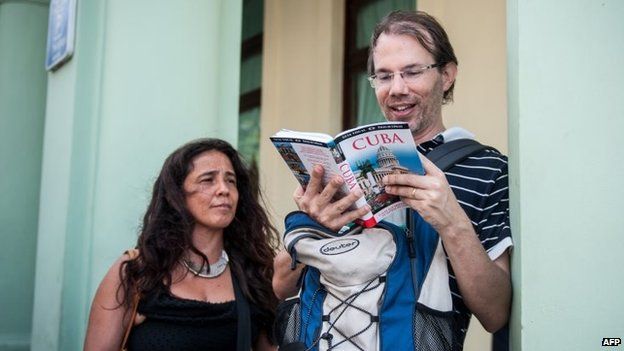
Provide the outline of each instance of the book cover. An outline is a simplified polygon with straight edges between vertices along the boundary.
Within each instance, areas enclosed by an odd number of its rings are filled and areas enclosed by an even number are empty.
[[[312,168],[319,163],[325,170],[323,181],[324,186],[335,175],[341,176],[346,181],[336,196],[341,197],[358,188],[362,190],[364,196],[358,200],[354,206],[359,207],[369,204],[371,211],[357,222],[366,227],[372,227],[391,212],[405,206],[397,196],[391,196],[385,192],[382,180],[384,176],[393,173],[424,173],[409,127],[406,123],[386,122],[372,124],[348,130],[339,134],[334,138],[326,134],[282,130],[270,138],[284,160],[301,185],[305,187],[309,181]]]
[[[419,158],[417,150],[407,123],[396,123],[389,122],[368,125],[341,133],[335,139],[338,148],[353,172],[354,180],[362,190],[367,203],[369,204],[376,223],[395,210],[406,207],[399,197],[387,194],[382,179],[387,175],[395,173],[409,173],[424,174],[424,170]]]

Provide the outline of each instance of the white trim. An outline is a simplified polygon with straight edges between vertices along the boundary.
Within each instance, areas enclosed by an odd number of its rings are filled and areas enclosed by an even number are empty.
[[[467,130],[463,128],[459,127],[452,127],[448,129],[437,135],[442,135],[443,139],[444,137],[444,142],[446,142],[458,139],[475,139],[475,135]]]
[[[513,243],[511,237],[506,237],[498,243],[489,249],[487,252],[488,255],[492,261],[496,260],[499,257],[509,248],[513,248]]]
[[[449,285],[449,277],[448,266],[442,244],[441,239],[438,239],[438,245],[421,289],[421,294],[418,300],[418,302],[423,304],[432,309],[444,312],[451,311],[453,307],[452,292]]]

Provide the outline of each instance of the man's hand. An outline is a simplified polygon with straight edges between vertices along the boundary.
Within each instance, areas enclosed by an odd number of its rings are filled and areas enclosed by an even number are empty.
[[[388,194],[396,195],[401,197],[403,202],[419,213],[423,219],[433,226],[435,230],[443,236],[450,226],[459,224],[470,225],[470,221],[457,201],[455,196],[448,183],[444,173],[429,160],[425,157],[420,157],[425,170],[425,175],[409,174],[392,174],[383,178],[385,189]]]
[[[331,202],[344,181],[341,177],[337,176],[331,179],[326,186],[322,189],[322,182],[324,171],[323,166],[317,165],[313,169],[310,180],[306,188],[299,186],[295,191],[293,197],[299,209],[305,212],[312,218],[321,224],[333,231],[338,231],[345,225],[364,215],[371,209],[368,205],[354,210],[348,210],[363,194],[359,189],[351,193],[339,200]]]

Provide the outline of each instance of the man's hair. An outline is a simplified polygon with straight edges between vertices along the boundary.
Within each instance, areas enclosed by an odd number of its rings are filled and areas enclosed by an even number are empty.
[[[445,65],[451,62],[458,64],[453,48],[448,38],[447,34],[441,25],[433,16],[421,11],[393,11],[387,15],[377,24],[371,37],[371,41],[368,59],[368,71],[369,75],[373,75],[375,71],[373,56],[377,41],[381,34],[394,35],[407,35],[416,39],[433,57],[436,63],[442,65],[437,69],[442,70]],[[451,87],[444,93],[443,100],[443,104],[453,100],[454,81]]]

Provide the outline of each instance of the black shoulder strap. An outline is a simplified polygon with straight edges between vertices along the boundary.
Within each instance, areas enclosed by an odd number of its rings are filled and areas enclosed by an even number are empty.
[[[457,139],[444,143],[437,147],[426,155],[428,159],[432,161],[439,168],[444,172],[460,161],[477,152],[484,149],[495,149],[489,146],[484,145],[472,139]]]
[[[237,315],[238,318],[237,323],[237,351],[247,351],[251,350],[251,326],[249,306],[248,302],[242,291],[236,277],[232,271],[232,279],[236,301]]]

